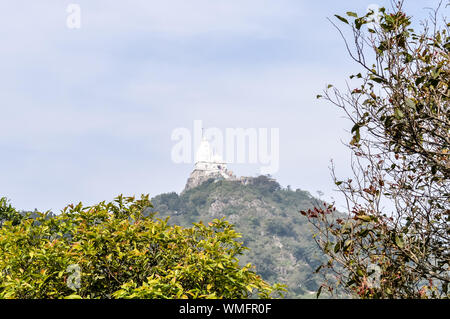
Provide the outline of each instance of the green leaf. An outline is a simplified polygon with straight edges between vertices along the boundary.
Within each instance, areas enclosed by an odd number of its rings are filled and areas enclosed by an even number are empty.
[[[355,145],[355,144],[359,143],[360,139],[360,133],[359,126],[357,130],[356,128],[355,134],[352,139],[350,143],[351,145]]]
[[[357,123],[352,127],[351,132],[352,133],[356,132],[354,131],[359,131],[360,125],[361,124]]]
[[[425,80],[425,76],[420,76],[422,77],[418,77],[415,81],[415,83],[417,86]]]
[[[341,242],[339,242],[341,241],[337,242],[334,248],[334,252],[337,253],[338,253],[341,248]]]
[[[350,12],[350,11],[345,13],[349,16],[351,16],[357,18],[358,17],[356,13],[352,12]]]
[[[321,265],[315,269],[314,273],[318,273],[323,266],[324,265]]]
[[[370,79],[375,82],[378,83],[384,83],[385,81],[385,80],[379,77],[371,76],[371,77]]]
[[[394,22],[395,22],[393,17],[389,15],[387,15],[386,14],[385,19],[389,24],[394,24]]]
[[[336,17],[343,22],[347,24],[349,24],[348,20],[340,16],[335,14],[335,18]]]
[[[396,245],[400,248],[403,248],[404,246],[404,242],[402,237],[398,236],[395,237],[395,241]]]
[[[80,296],[75,294],[70,295],[63,298],[65,299],[84,299]]]
[[[369,230],[367,229],[362,230],[359,234],[359,236],[364,238],[365,237],[369,234]]]
[[[370,216],[366,215],[358,215],[357,218],[366,222],[370,222],[372,219]]]
[[[435,175],[437,172],[437,166],[435,165],[434,164],[431,168],[432,175]]]
[[[355,26],[357,30],[360,30],[361,26],[365,23],[366,23],[365,20],[361,19],[363,18],[357,18],[359,19],[355,19]]]
[[[318,299],[321,293],[323,286],[320,286],[316,294],[316,298]]]
[[[404,52],[405,59],[404,61],[405,63],[409,63],[413,61],[413,59],[412,55],[406,52]]]
[[[398,108],[395,108],[394,110],[394,114],[397,119],[402,119],[404,117],[404,113]]]
[[[349,239],[345,241],[344,246],[344,250],[348,250],[346,249],[348,248],[352,245],[353,241],[354,240]]]

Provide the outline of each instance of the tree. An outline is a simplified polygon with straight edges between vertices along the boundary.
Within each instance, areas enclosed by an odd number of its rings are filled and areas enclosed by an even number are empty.
[[[335,207],[328,205],[302,212],[316,229],[316,241],[329,260],[317,270],[329,279],[322,285],[332,291],[338,286],[363,298],[425,298],[449,297],[450,235],[449,179],[450,175],[449,142],[450,116],[448,84],[450,80],[449,55],[450,46],[449,23],[439,17],[441,3],[422,24],[418,33],[412,27],[412,19],[403,12],[403,0],[394,4],[390,13],[385,8],[360,16],[353,12],[347,12],[347,17],[335,16],[343,23],[349,26],[352,33],[351,42],[338,27],[351,57],[362,69],[361,73],[350,76],[351,83],[345,93],[330,85],[321,97],[341,108],[352,122],[352,140],[347,144],[353,154],[351,163],[354,176],[344,180],[338,179],[332,165],[332,175],[335,183],[346,199],[348,213],[346,217],[337,216]]]
[[[208,225],[197,223],[191,229],[168,225],[167,220],[155,220],[152,215],[144,216],[144,210],[151,205],[146,195],[139,199],[119,196],[111,203],[103,202],[91,207],[85,207],[81,204],[68,206],[58,215],[48,218],[47,214],[39,214],[34,218],[24,218],[18,223],[6,221],[0,231],[0,298],[246,298],[254,296],[268,298],[282,290],[278,285],[270,286],[251,270],[251,265],[239,267],[237,257],[246,249],[234,239],[240,237],[225,220],[215,220]]]
[[[23,216],[23,215],[14,208],[12,206],[8,201],[9,200],[5,197],[1,197],[3,198],[0,198],[0,228],[6,221],[10,221],[13,225],[17,225],[22,220]]]

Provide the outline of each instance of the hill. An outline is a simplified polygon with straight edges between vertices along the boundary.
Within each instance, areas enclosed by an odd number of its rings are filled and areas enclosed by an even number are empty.
[[[165,218],[170,216],[170,223],[188,227],[194,222],[202,221],[206,223],[214,219],[223,217],[235,225],[237,231],[241,233],[244,245],[250,249],[242,256],[240,261],[243,265],[250,262],[255,266],[255,270],[265,280],[272,283],[278,282],[286,284],[288,288],[287,298],[308,298],[315,297],[314,293],[318,288],[320,280],[318,276],[314,274],[314,270],[320,265],[321,253],[312,238],[312,231],[298,211],[310,208],[319,201],[312,197],[307,191],[284,189],[274,180],[265,176],[237,180],[223,180],[212,178],[195,187],[187,189],[179,195],[175,192],[158,195],[152,199],[152,212],[157,212],[156,218]]]

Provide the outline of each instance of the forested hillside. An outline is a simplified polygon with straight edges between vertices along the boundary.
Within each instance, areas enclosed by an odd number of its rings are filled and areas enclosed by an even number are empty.
[[[197,187],[180,194],[170,193],[164,194],[154,197],[151,201],[154,206],[150,211],[157,212],[156,218],[165,218],[170,216],[169,223],[187,226],[200,221],[207,223],[216,218],[224,218],[235,225],[237,232],[241,233],[244,245],[250,249],[239,259],[242,265],[251,262],[255,267],[255,271],[268,281],[272,283],[278,282],[288,285],[288,293],[286,297],[293,298],[308,298],[315,296],[315,292],[320,284],[320,278],[313,272],[320,264],[321,253],[312,239],[312,230],[298,211],[310,208],[318,202],[307,191],[284,189],[275,181],[265,176],[261,176],[250,180],[246,185],[240,181],[210,180]]]

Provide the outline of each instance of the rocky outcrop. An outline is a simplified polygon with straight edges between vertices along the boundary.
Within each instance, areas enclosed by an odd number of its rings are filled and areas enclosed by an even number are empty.
[[[209,180],[209,179],[220,180],[225,180],[223,179],[231,180],[235,180],[234,176],[226,171],[216,171],[212,172],[203,170],[200,170],[194,169],[190,175],[187,181],[185,188],[183,192],[196,187]]]

